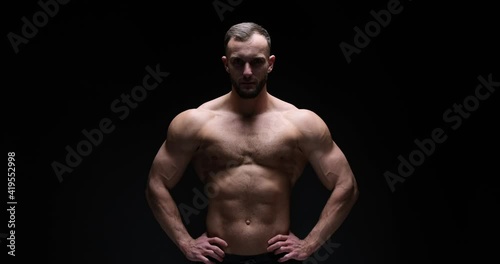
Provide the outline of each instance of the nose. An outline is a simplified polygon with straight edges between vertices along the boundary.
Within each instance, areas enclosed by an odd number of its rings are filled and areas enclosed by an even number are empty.
[[[243,73],[244,77],[248,77],[252,76],[252,69],[250,63],[246,62],[248,63],[245,63]]]

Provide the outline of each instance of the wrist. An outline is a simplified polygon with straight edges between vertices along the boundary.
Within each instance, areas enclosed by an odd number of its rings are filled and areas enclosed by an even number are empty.
[[[188,238],[187,239],[183,239],[178,241],[177,244],[178,247],[185,256],[189,250],[189,246],[192,239]]]
[[[306,250],[308,255],[311,255],[315,253],[322,245],[322,240],[318,238],[309,237],[309,236],[304,239],[305,245]]]

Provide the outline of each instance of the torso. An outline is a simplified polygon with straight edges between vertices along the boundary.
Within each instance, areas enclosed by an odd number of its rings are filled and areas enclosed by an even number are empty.
[[[200,145],[193,160],[194,168],[206,186],[207,195],[210,199],[207,215],[207,235],[223,238],[229,244],[226,253],[245,255],[251,255],[265,253],[268,245],[267,241],[277,234],[288,234],[289,227],[290,199],[291,190],[304,168],[306,160],[298,145],[300,134],[293,125],[286,118],[284,113],[295,110],[284,107],[248,118],[242,117],[232,112],[207,109],[199,111],[210,111],[210,117],[199,132]]]

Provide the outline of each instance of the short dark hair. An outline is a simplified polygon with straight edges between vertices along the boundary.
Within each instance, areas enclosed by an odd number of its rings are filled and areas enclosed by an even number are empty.
[[[230,27],[225,35],[224,42],[224,50],[227,55],[227,47],[230,40],[234,38],[237,41],[245,41],[249,39],[252,35],[256,33],[264,36],[267,41],[269,54],[271,50],[271,39],[270,35],[266,29],[260,25],[256,23],[252,22],[241,22]]]

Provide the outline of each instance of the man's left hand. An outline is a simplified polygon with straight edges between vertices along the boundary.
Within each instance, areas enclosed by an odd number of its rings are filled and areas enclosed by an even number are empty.
[[[267,247],[268,252],[273,252],[276,254],[285,254],[277,261],[284,262],[292,259],[299,260],[304,260],[308,258],[311,253],[309,252],[309,248],[306,244],[305,241],[300,239],[291,232],[287,235],[279,234],[271,238],[268,242],[269,246]]]

